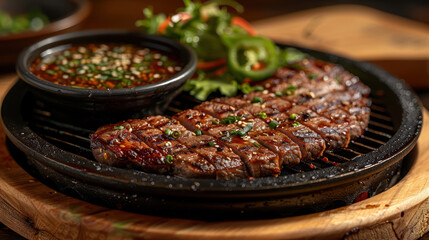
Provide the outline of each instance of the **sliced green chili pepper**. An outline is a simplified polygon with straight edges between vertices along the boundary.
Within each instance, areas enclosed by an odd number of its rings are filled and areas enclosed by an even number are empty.
[[[276,70],[278,66],[278,53],[275,44],[266,38],[243,35],[228,36],[224,35],[222,39],[228,49],[228,56],[227,58],[230,69],[233,74],[240,79],[249,78],[253,80],[262,80],[272,75]]]

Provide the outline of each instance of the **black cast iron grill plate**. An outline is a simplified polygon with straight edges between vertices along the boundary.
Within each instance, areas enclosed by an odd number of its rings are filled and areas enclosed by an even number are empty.
[[[95,162],[89,149],[89,134],[93,133],[98,125],[91,126],[81,123],[85,116],[70,116],[65,120],[61,117],[57,118],[56,112],[44,108],[44,104],[33,97],[25,83],[19,81],[10,91],[4,101],[2,108],[2,119],[7,135],[13,144],[26,155],[30,166],[35,167],[40,178],[51,180],[53,187],[65,192],[72,189],[74,195],[84,200],[131,211],[178,216],[200,211],[234,214],[245,214],[278,213],[285,215],[296,214],[296,209],[302,209],[310,206],[312,210],[319,211],[336,206],[352,203],[360,193],[367,192],[368,197],[384,190],[394,183],[403,158],[413,149],[421,130],[422,116],[418,99],[404,82],[396,78],[368,63],[354,61],[333,55],[306,49],[300,49],[317,58],[339,64],[357,76],[371,88],[373,101],[368,129],[364,136],[352,142],[347,149],[341,149],[325,154],[329,161],[316,160],[304,162],[296,166],[283,168],[281,176],[258,178],[253,180],[243,179],[228,180],[186,179],[173,176],[150,174],[135,170],[114,168]],[[172,102],[166,114],[171,116],[178,111],[192,107],[198,103],[186,94],[182,94]]]

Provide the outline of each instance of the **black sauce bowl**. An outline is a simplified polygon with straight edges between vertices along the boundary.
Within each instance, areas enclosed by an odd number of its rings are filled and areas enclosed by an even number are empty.
[[[87,31],[70,33],[47,38],[32,45],[23,51],[18,58],[16,69],[19,76],[22,80],[31,86],[31,91],[42,104],[51,110],[51,114],[55,114],[65,121],[79,121],[83,123],[98,125],[128,118],[134,118],[162,113],[174,97],[181,92],[185,83],[192,75],[196,68],[197,58],[194,52],[189,48],[175,41],[159,36],[120,30],[93,30]],[[65,49],[74,44],[87,44],[90,43],[114,43],[131,44],[161,51],[173,56],[177,59],[182,67],[182,70],[170,78],[156,83],[130,88],[105,90],[101,89],[83,89],[59,85],[39,78],[30,71],[31,64],[37,57],[42,56]]]

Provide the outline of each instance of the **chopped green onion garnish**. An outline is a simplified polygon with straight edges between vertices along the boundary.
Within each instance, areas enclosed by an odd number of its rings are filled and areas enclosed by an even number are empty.
[[[114,126],[115,131],[116,130],[120,130],[124,129],[124,126],[120,125],[121,126]]]
[[[254,97],[252,101],[250,102],[255,103],[262,103],[263,101],[264,100],[260,97]]]
[[[267,114],[264,112],[260,112],[259,114],[258,112],[258,116],[262,119],[266,119],[267,118]]]
[[[289,119],[292,120],[296,120],[299,115],[295,113],[293,113],[289,115]]]
[[[167,135],[171,135],[172,134],[172,130],[167,128],[165,131],[166,136]]]
[[[60,71],[64,72],[62,73],[67,73],[67,69],[68,70],[65,66],[61,65],[58,66],[58,67]]]
[[[173,164],[173,156],[171,155],[166,155],[165,160],[168,164]]]
[[[260,92],[265,90],[264,87],[260,86],[254,86],[254,91],[256,91]]]
[[[243,129],[236,130],[232,130],[228,133],[231,135],[235,135],[244,136],[253,128],[253,125],[251,124],[247,124]]]
[[[212,141],[208,143],[210,147],[214,147],[215,145],[216,144]]]
[[[291,124],[293,125],[291,126],[296,127],[301,125],[299,122],[295,122]]]
[[[247,134],[247,132],[249,132],[253,127],[253,125],[249,124],[248,124],[242,129],[237,131],[237,134],[241,136],[243,136]]]
[[[199,129],[195,131],[195,134],[198,136],[202,135],[202,131]]]
[[[258,148],[262,147],[256,142],[254,142],[253,145]]]
[[[51,75],[55,75],[56,73],[54,70],[50,69],[49,69],[45,71],[47,74]]]
[[[308,73],[308,78],[313,79],[317,78],[319,76],[317,74],[313,73],[309,74]]]
[[[273,120],[268,124],[269,128],[273,129],[277,128],[277,127],[279,124],[279,122],[275,120]]]
[[[285,95],[284,94],[283,92],[277,92],[276,91],[275,96],[279,96],[278,97]]]
[[[251,86],[247,83],[245,83],[241,85],[241,90],[244,94],[248,94],[252,92],[258,91],[262,91],[265,89],[261,86]]]
[[[296,93],[294,92],[298,89],[294,86],[292,85],[289,85],[282,93],[288,96],[290,96],[294,94]]]
[[[340,84],[341,83],[341,79],[337,77],[335,78],[336,82]]]
[[[214,121],[213,119],[212,124],[217,125],[220,123],[215,120]]]
[[[222,121],[219,121],[223,124],[232,124],[241,120],[241,117],[240,116],[236,116],[230,115],[226,118],[220,120]]]

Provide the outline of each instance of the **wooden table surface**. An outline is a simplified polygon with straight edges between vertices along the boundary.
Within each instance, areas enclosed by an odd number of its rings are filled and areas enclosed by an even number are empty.
[[[397,65],[408,64],[408,68],[402,69],[403,78],[417,90],[426,89],[429,83],[429,72],[427,63],[429,56],[427,41],[429,41],[428,33],[429,29],[427,25],[376,12],[371,9],[359,7],[354,9],[349,6],[338,6],[331,9],[327,8],[298,13],[290,15],[280,16],[255,22],[255,26],[260,33],[288,43],[301,45],[350,56],[359,59],[373,61],[378,64],[386,63],[388,68],[398,69]],[[427,200],[428,192],[428,183],[424,176],[429,169],[424,169],[411,169],[419,174],[419,179],[422,183],[421,188],[412,188],[404,183],[382,196],[377,196],[368,200],[379,202],[380,213],[376,217],[386,213],[386,218],[395,211],[403,210],[405,218],[400,216],[389,216],[395,221],[379,222],[377,232],[378,236],[390,236],[392,229],[405,235],[400,236],[414,238],[421,236],[423,232],[413,232],[396,225],[408,220],[421,229],[428,229],[425,218],[429,208]],[[392,40],[402,31],[414,34],[411,40],[416,38],[418,43],[422,43],[425,48],[419,52],[414,49],[401,49],[393,53],[390,45],[384,47],[385,52],[378,48],[384,44],[399,44]],[[364,36],[366,43],[354,45],[355,49],[349,49],[340,45],[330,46],[331,35],[339,35],[334,30],[341,31],[348,30],[349,38],[344,38],[342,41],[358,42]],[[11,84],[15,81],[16,77],[14,73],[5,73],[0,76],[0,96],[3,96]],[[370,38],[358,31],[350,30],[355,26],[360,26],[354,30],[375,31],[366,29],[364,24],[375,25],[382,28],[385,32],[377,32],[376,36]],[[354,223],[363,226],[366,218],[365,214],[372,212],[363,210],[368,203],[364,202],[349,207],[356,212],[359,208],[364,214]],[[415,191],[423,194],[411,199],[407,197],[408,203],[394,202],[395,197],[398,193],[398,188],[400,194],[406,194]],[[425,135],[419,142],[419,154],[425,154],[422,158],[429,159],[429,155],[423,150],[429,148],[429,136]],[[315,30],[309,33],[314,36],[309,38],[305,35],[310,25],[305,21],[310,21],[314,15],[322,16],[323,22],[318,24],[316,20],[311,20],[316,23]],[[364,239],[365,234],[373,234],[369,225],[361,231],[360,237],[353,234],[349,235],[349,239]],[[278,228],[272,226],[269,230],[274,232],[271,237],[287,237],[281,235],[283,225],[279,223]],[[12,239],[20,239],[20,237],[12,233],[7,229],[0,229],[0,236],[6,235]],[[193,230],[187,228],[188,236],[185,231],[175,237],[189,237],[197,233],[198,229]],[[342,22],[341,27],[327,25],[331,19],[337,18],[336,22]],[[382,205],[387,202],[383,197],[390,199],[388,204],[398,204],[388,210]],[[34,235],[26,235],[32,238],[51,239],[52,236]],[[343,208],[333,211],[339,213],[343,212],[343,220],[347,221],[348,216]],[[359,47],[363,48],[372,47],[378,51],[360,51]],[[331,213],[319,214],[319,220],[322,220]],[[287,221],[304,221],[304,218],[297,217]],[[229,232],[229,237],[239,237],[238,233]],[[101,3],[101,1],[94,1],[100,4],[111,4],[112,0]],[[87,24],[88,28],[95,28],[97,24]],[[408,38],[402,43],[408,46],[410,40]],[[427,120],[423,131],[428,132]],[[207,235],[206,238],[212,238],[216,235]],[[331,31],[324,31],[331,26]],[[164,235],[149,235],[158,237]],[[360,19],[365,19],[365,21],[356,21]],[[336,222],[342,218],[335,218]],[[228,225],[218,223],[224,227]],[[428,115],[425,111],[425,120]],[[320,27],[320,33],[316,27]],[[345,18],[343,22],[340,17]],[[259,236],[254,234],[253,238]],[[384,29],[385,25],[390,26]],[[234,223],[229,227],[233,228]],[[391,25],[393,20],[395,24]],[[200,231],[204,230],[203,226]],[[429,166],[426,162],[425,166]]]

